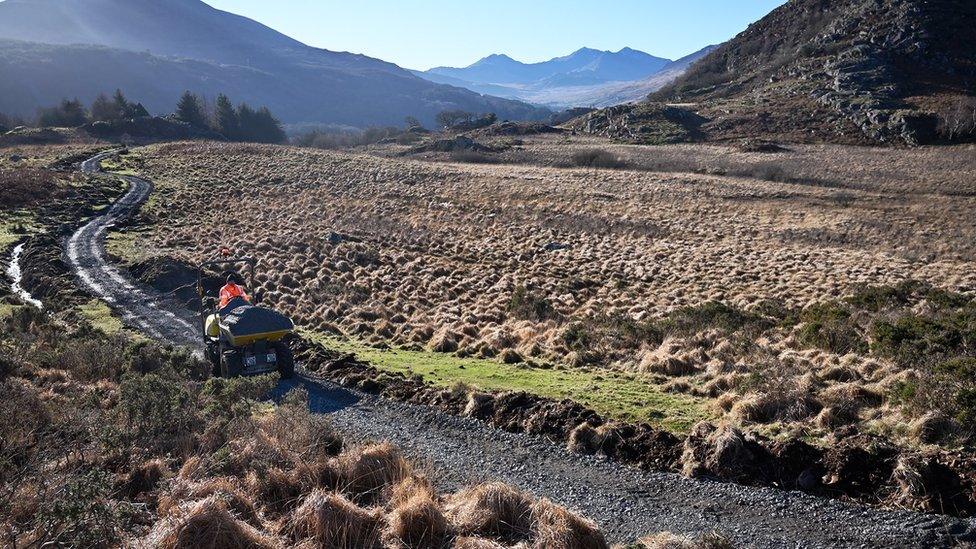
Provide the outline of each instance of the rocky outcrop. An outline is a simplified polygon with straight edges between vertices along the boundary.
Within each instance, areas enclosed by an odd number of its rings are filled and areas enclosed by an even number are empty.
[[[655,97],[662,101],[699,103],[698,111],[710,120],[702,128],[710,139],[784,136],[791,139],[915,145],[929,142],[976,139],[975,123],[948,132],[945,128],[959,104],[976,105],[976,56],[972,47],[976,40],[976,4],[963,0],[794,0],[777,9],[692,67],[685,75]]]
[[[700,128],[705,119],[691,111],[683,108],[668,105],[647,103],[622,105],[591,112],[575,120],[569,124],[573,130],[634,143],[651,144],[660,144],[693,141],[701,137]]]

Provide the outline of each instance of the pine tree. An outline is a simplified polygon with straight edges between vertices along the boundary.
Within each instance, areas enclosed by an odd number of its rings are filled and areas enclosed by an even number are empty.
[[[176,117],[192,126],[201,128],[206,126],[206,116],[200,101],[198,97],[189,91],[185,91],[177,106]]]
[[[96,121],[111,121],[117,119],[117,112],[115,104],[103,94],[99,94],[92,104],[90,111],[92,119]]]
[[[240,136],[238,116],[229,98],[223,94],[219,94],[216,100],[213,129],[228,139],[233,140],[238,140]]]
[[[85,124],[87,120],[87,113],[80,100],[76,98],[73,100],[63,100],[60,107],[63,124],[70,127],[75,127]]]
[[[114,95],[113,99],[115,110],[115,115],[114,119],[118,120],[119,119],[128,118],[130,113],[130,106],[121,89],[117,89]]]
[[[261,142],[270,143],[282,143],[286,141],[286,135],[279,120],[275,118],[267,107],[261,107],[256,114],[256,121]]]
[[[38,124],[44,127],[76,127],[85,124],[87,120],[87,114],[81,102],[77,99],[72,100],[64,99],[59,105],[54,107],[41,109],[38,116]]]
[[[252,141],[256,142],[260,140],[257,135],[257,129],[256,112],[250,106],[245,103],[241,103],[237,109],[237,116],[239,128],[238,140],[243,141]]]

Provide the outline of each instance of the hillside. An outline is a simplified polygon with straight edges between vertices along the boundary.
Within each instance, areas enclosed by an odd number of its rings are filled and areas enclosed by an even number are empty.
[[[434,84],[390,63],[360,55],[313,48],[248,19],[212,8],[198,0],[153,1],[143,0],[7,0],[0,4],[0,39],[29,42],[4,44],[0,69],[0,112],[25,116],[66,96],[91,101],[98,92],[122,88],[156,112],[170,112],[180,92],[187,89],[210,95],[224,91],[237,100],[266,105],[285,122],[328,123],[358,126],[401,123],[408,114],[431,124],[439,111],[455,108],[476,112],[494,111],[501,119],[531,119],[544,117],[548,112],[519,102],[483,96],[464,89]]]
[[[569,55],[537,63],[523,63],[505,55],[497,54],[486,57],[465,68],[437,67],[424,72],[414,71],[416,75],[434,82],[464,87],[477,92],[526,101],[553,107],[588,106],[602,106],[612,104],[624,89],[637,89],[641,82],[663,73],[665,78],[651,81],[657,83],[641,93],[627,95],[626,101],[638,99],[668,83],[683,72],[687,65],[683,60],[671,61],[629,48],[614,52],[583,48]],[[688,57],[698,59],[700,52]]]
[[[698,112],[710,120],[701,128],[713,139],[761,136],[800,140],[823,140],[858,143],[919,143],[973,136],[976,78],[973,44],[976,39],[976,3],[960,0],[791,0],[712,53],[654,99],[670,102],[699,103]]]

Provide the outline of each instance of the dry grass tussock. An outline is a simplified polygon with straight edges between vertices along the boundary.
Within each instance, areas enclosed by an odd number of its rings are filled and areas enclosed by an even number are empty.
[[[685,536],[668,532],[663,532],[655,535],[642,538],[636,546],[636,549],[732,549],[733,545],[725,538],[716,534],[707,534],[697,537],[693,537]]]
[[[76,329],[57,324],[33,310],[16,309],[13,318],[1,318],[0,345],[9,364],[4,362],[0,422],[0,533],[11,546],[44,545],[91,547],[135,546],[174,549],[277,548],[282,547],[393,548],[493,547],[500,543],[549,548],[608,547],[594,523],[556,505],[500,483],[475,486],[453,494],[438,493],[425,473],[388,443],[345,444],[322,417],[309,413],[305,391],[293,390],[274,408],[256,405],[270,381],[257,378],[205,381],[193,378],[194,366],[179,366],[190,358],[149,344],[123,342],[120,357],[138,362],[115,365],[69,364],[86,372],[83,379],[75,378],[72,370],[61,370],[59,393],[46,394],[39,375],[57,355],[58,345],[71,345],[75,338],[92,338],[107,344],[106,336],[85,326]],[[103,398],[90,398],[97,389]]]

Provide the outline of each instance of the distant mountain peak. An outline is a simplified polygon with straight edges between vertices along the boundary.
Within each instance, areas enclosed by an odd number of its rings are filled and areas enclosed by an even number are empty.
[[[473,64],[463,68],[439,67],[428,70],[427,74],[454,79],[480,85],[515,85],[523,87],[538,87],[592,85],[606,82],[638,80],[650,76],[668,64],[670,60],[653,56],[628,47],[616,52],[600,50],[589,47],[582,47],[567,55],[536,63],[526,63],[518,61],[505,54],[493,54],[483,58]]]
[[[505,54],[492,54],[482,58],[470,66],[476,66],[484,64],[501,62],[508,63],[521,63]]]

